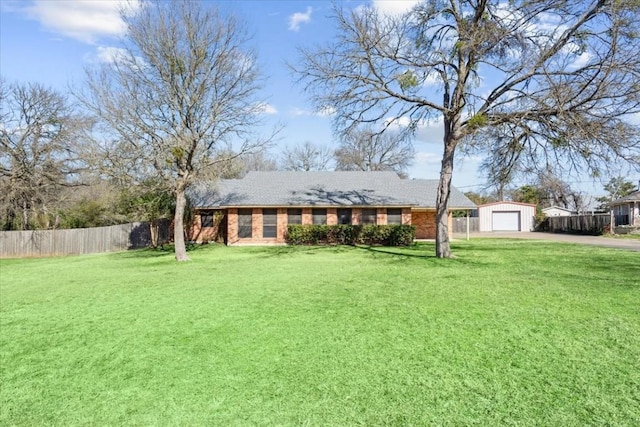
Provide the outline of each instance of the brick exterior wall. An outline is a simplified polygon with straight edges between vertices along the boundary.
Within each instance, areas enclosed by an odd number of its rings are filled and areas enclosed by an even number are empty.
[[[194,241],[198,243],[204,243],[222,241],[224,237],[226,225],[226,214],[225,210],[205,210],[213,212],[213,227],[202,227],[202,220],[201,211],[196,211],[187,232],[187,239],[190,241]]]
[[[263,239],[262,208],[252,208],[252,239],[238,239],[238,209],[231,208],[226,210],[226,244],[251,243],[284,243],[286,238],[287,220],[287,208],[277,208],[277,238]],[[435,239],[436,233],[435,210],[413,210],[409,208],[402,208],[402,224],[416,226],[416,239]],[[201,229],[200,224],[200,218],[197,213],[190,230],[194,234],[202,237],[195,241],[202,242],[211,241],[215,233],[214,228]],[[302,224],[307,225],[312,224],[312,208],[302,208]],[[377,223],[381,225],[387,224],[387,208],[377,208]],[[327,208],[327,224],[337,224],[337,208]],[[361,221],[361,209],[355,207],[352,212],[352,223],[358,225]],[[449,212],[448,219],[450,237],[453,227],[453,217]]]
[[[362,210],[358,208],[354,208],[353,210],[352,208],[352,213],[351,222],[353,225],[357,225],[361,224]]]
[[[435,239],[437,234],[436,223],[436,210],[421,211],[412,211],[412,225],[416,226],[416,239]],[[450,211],[447,219],[450,239],[452,237],[453,225],[453,217]]]
[[[416,239],[435,239],[436,235],[435,211],[413,211],[412,214],[412,223],[416,228]]]
[[[302,225],[311,225],[313,222],[312,209],[310,208],[303,208],[302,211]]]
[[[276,240],[279,242],[284,242],[285,240],[287,229],[288,220],[287,209],[285,208],[278,208],[277,211],[277,236]]]
[[[239,241],[238,234],[238,209],[232,208],[227,210],[227,244],[233,244]]]
[[[405,225],[411,225],[412,223],[412,210],[409,208],[403,208],[402,211],[402,224]]]
[[[263,224],[262,209],[258,208],[254,208],[252,211],[252,238],[249,240],[262,240],[263,236]]]
[[[337,209],[333,208],[329,208],[328,210],[327,208],[327,225],[337,225],[338,221],[337,216]]]

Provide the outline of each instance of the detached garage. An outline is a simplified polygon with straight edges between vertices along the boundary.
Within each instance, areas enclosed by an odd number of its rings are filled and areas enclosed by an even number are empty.
[[[535,221],[536,205],[523,203],[502,201],[478,206],[479,228],[479,232],[526,232],[533,231]]]

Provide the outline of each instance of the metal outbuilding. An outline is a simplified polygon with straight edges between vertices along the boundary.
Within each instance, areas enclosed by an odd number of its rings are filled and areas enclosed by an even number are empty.
[[[506,231],[521,232],[528,232],[534,230],[535,223],[536,205],[524,203],[506,201],[502,201],[478,206],[479,228],[480,232]]]

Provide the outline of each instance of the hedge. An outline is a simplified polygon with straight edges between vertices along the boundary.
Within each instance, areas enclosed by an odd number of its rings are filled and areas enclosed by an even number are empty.
[[[410,225],[288,225],[287,229],[286,240],[288,244],[295,245],[313,245],[320,244],[343,245],[351,245],[360,244],[390,246],[407,246],[412,244],[415,237],[415,227]]]

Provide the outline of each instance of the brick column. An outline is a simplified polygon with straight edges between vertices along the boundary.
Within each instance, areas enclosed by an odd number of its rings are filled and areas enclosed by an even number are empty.
[[[303,208],[302,211],[302,216],[301,221],[302,225],[310,225],[313,223],[312,214],[312,209],[310,208]]]
[[[277,234],[276,241],[280,243],[284,243],[286,234],[288,221],[287,210],[286,208],[277,208]]]
[[[254,208],[252,211],[252,240],[263,239],[263,224],[262,209],[258,208]]]
[[[227,214],[227,243],[230,244],[236,243],[239,240],[238,235],[238,209],[234,208],[229,208]]]
[[[412,213],[410,208],[403,208],[402,211],[402,224],[405,225],[411,225],[412,223]]]
[[[351,222],[353,225],[357,225],[361,224],[362,220],[362,210],[359,208],[353,208],[351,212]]]
[[[337,209],[333,208],[331,208],[326,210],[327,212],[327,225],[337,225],[338,221],[337,220]]]

